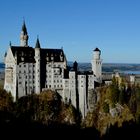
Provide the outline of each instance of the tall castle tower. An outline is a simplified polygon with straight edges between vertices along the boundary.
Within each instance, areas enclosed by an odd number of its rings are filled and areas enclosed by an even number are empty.
[[[35,93],[40,93],[41,89],[40,84],[40,59],[41,61],[40,57],[41,59],[40,54],[40,43],[38,37],[37,39],[35,49],[35,59],[36,63],[35,64]]]
[[[23,23],[21,32],[20,37],[20,46],[24,47],[28,47],[28,37],[29,39],[28,35],[27,30],[25,23],[25,20]]]
[[[100,58],[101,52],[97,47],[93,52],[93,56],[92,65],[92,70],[94,74],[101,83],[102,77],[102,59]]]

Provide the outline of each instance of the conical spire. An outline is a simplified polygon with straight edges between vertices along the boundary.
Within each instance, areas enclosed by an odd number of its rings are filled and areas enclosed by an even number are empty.
[[[22,30],[24,34],[25,35],[29,34],[27,32],[26,24],[25,23],[25,19],[23,22],[22,29]]]
[[[40,48],[40,44],[38,36],[37,39],[36,43],[35,48]]]
[[[25,23],[25,21],[24,19],[21,32],[20,37],[20,46],[24,47],[28,47],[28,37],[29,39],[28,35],[27,30]]]

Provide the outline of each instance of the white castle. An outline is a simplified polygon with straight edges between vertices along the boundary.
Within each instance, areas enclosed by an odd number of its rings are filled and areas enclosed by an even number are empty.
[[[90,97],[91,97],[94,91],[95,87],[95,83],[102,83],[102,61],[100,57],[101,52],[97,47],[93,52],[93,58],[91,62],[92,66],[92,71],[86,71],[82,72],[78,71],[78,66],[77,62],[74,62],[73,67],[69,68],[67,65],[67,61],[63,49],[57,49],[41,48],[41,46],[38,37],[36,43],[35,48],[28,46],[28,35],[26,26],[24,21],[22,28],[20,36],[20,46],[12,46],[11,43],[9,48],[5,56],[5,78],[4,89],[12,93],[15,102],[16,99],[26,95],[34,93],[39,94],[41,91],[49,89],[57,91],[61,95],[62,99],[65,103],[71,102],[76,108],[80,110],[83,118],[86,116],[87,112],[91,110],[92,106],[89,102],[92,102]]]

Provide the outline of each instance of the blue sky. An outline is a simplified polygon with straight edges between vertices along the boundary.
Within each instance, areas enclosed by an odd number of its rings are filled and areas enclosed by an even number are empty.
[[[97,47],[101,49],[103,62],[128,63],[140,63],[140,0],[23,0],[0,0],[0,19],[0,61],[3,61],[3,57],[9,46],[9,41],[11,41],[13,45],[19,45],[20,41],[19,37],[24,16],[29,36],[29,45],[34,47],[36,40],[38,34],[42,48],[61,48],[63,45],[63,49],[69,61],[87,62],[91,62],[92,54],[92,50]]]

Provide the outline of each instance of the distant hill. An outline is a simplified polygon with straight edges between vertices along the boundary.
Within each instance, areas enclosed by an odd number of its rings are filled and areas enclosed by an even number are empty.
[[[140,64],[132,64],[118,63],[103,63],[103,72],[107,72],[122,71],[140,71]],[[89,71],[93,68],[91,68],[91,63],[78,63],[79,70],[82,71]],[[74,64],[72,62],[68,62],[68,65],[72,66]]]
[[[122,71],[140,71],[140,64],[127,64],[123,63],[125,64],[121,63],[104,63],[103,66],[103,71],[106,72]]]
[[[103,72],[107,72],[122,71],[140,71],[140,64],[132,64],[118,63],[103,63]],[[91,71],[92,67],[91,69],[91,63],[83,63],[82,62],[78,63],[79,72],[80,71]],[[5,64],[1,62],[0,65],[0,69],[1,73],[3,70],[4,72]],[[68,62],[68,66],[72,67],[73,66],[73,62],[69,61]]]

